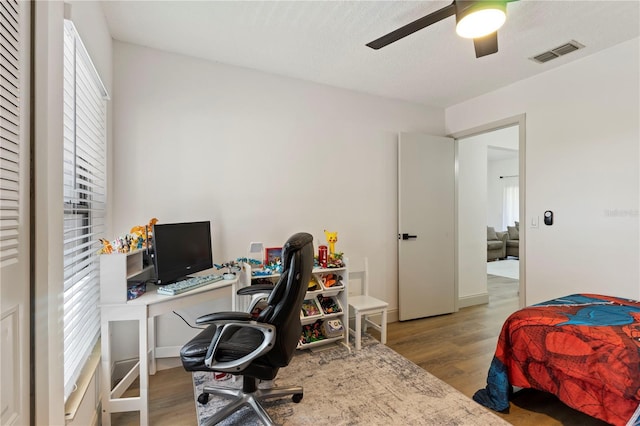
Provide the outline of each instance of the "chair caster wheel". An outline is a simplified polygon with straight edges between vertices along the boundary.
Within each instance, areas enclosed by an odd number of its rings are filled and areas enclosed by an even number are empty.
[[[203,393],[199,395],[197,399],[199,403],[203,405],[207,404],[207,403],[209,399],[209,394],[205,393]]]
[[[301,393],[297,393],[299,394],[294,394],[292,397],[292,401],[295,403],[299,403],[303,398],[303,394]]]

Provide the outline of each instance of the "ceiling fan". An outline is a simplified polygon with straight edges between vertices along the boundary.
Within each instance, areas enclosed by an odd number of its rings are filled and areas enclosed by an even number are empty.
[[[365,45],[377,50],[450,16],[455,15],[457,23],[456,31],[462,38],[473,38],[476,58],[496,53],[498,49],[497,29],[506,21],[506,3],[517,0],[454,0],[451,4],[395,30]]]

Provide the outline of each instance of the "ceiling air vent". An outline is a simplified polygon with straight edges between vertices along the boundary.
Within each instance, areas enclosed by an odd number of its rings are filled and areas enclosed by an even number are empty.
[[[585,47],[584,45],[573,40],[572,40],[564,44],[548,51],[542,53],[530,58],[532,61],[539,63],[545,63],[551,60],[567,54]]]

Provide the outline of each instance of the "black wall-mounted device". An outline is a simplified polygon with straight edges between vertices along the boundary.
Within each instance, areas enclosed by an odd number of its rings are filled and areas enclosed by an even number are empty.
[[[548,210],[544,212],[544,221],[545,225],[552,225],[553,223],[553,212],[549,210]]]

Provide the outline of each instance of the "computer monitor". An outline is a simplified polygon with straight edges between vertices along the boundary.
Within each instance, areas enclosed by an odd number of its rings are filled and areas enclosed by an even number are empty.
[[[154,265],[156,274],[157,284],[162,285],[181,280],[191,274],[213,267],[211,237],[211,230],[210,221],[162,224],[158,223],[154,225],[152,238]]]

